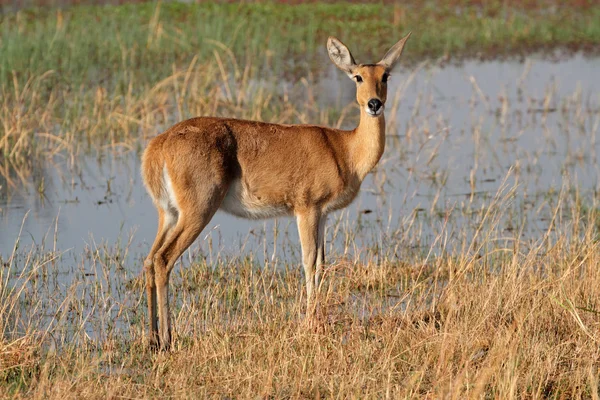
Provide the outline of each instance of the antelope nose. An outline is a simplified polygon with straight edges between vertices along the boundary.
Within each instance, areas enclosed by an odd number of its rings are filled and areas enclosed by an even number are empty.
[[[383,104],[382,103],[379,99],[370,99],[368,102],[368,109],[375,113],[379,111]]]

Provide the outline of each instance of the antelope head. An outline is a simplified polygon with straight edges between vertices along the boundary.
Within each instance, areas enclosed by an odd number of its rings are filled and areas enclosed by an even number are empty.
[[[406,41],[410,36],[410,32],[392,47],[378,63],[374,64],[357,64],[349,50],[341,41],[334,37],[329,37],[327,44],[328,53],[330,58],[336,66],[347,74],[356,84],[356,98],[361,110],[364,110],[367,115],[376,118],[383,115],[385,104],[387,97],[387,83],[389,79],[391,71],[401,54]]]

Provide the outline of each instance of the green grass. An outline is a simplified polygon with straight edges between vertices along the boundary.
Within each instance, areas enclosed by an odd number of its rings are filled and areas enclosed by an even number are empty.
[[[290,6],[270,2],[243,4],[211,4],[151,3],[116,6],[86,6],[69,8],[61,11],[54,9],[29,9],[0,17],[0,87],[12,83],[14,70],[21,81],[49,70],[56,71],[58,81],[75,89],[82,85],[89,87],[100,84],[120,87],[124,93],[132,81],[134,89],[155,83],[172,73],[173,65],[186,65],[197,55],[200,62],[211,60],[221,44],[232,50],[236,63],[253,65],[255,74],[264,73],[267,66],[269,74],[303,76],[309,71],[318,70],[325,58],[323,49],[328,35],[336,35],[352,48],[358,60],[372,61],[408,31],[414,32],[405,55],[409,62],[430,57],[498,56],[540,48],[573,47],[595,47],[600,40],[600,6],[561,8],[551,13],[542,7],[521,11],[511,7],[502,8],[496,1],[483,8],[467,5],[460,8],[442,5],[430,6],[396,6],[380,4],[305,4]]]
[[[312,97],[287,99],[276,86],[283,81],[298,87],[309,87],[318,81],[319,74],[331,66],[325,51],[326,36],[335,34],[350,47],[359,62],[373,62],[379,59],[392,44],[409,31],[413,34],[403,55],[403,65],[428,58],[459,59],[466,57],[498,57],[544,49],[584,49],[596,51],[600,40],[600,5],[569,6],[534,0],[519,8],[512,3],[495,1],[482,6],[475,1],[457,1],[451,3],[409,2],[405,5],[335,3],[288,6],[272,2],[240,4],[214,4],[148,3],[117,6],[84,6],[63,8],[33,8],[0,15],[0,161],[4,192],[27,180],[39,160],[67,151],[71,154],[106,148],[139,149],[139,139],[150,137],[179,120],[196,115],[214,115],[265,120],[282,123],[306,123],[335,124],[340,116],[340,110],[316,110]]]

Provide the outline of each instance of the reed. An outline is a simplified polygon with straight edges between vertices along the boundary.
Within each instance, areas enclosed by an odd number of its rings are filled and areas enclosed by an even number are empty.
[[[552,213],[556,217],[549,232],[538,239],[522,239],[518,233],[508,238],[497,222],[514,189],[505,185],[495,194],[471,236],[454,244],[462,251],[436,252],[434,244],[443,242],[454,228],[448,225],[439,229],[429,252],[405,251],[401,262],[390,252],[354,260],[334,252],[321,289],[320,323],[311,328],[302,324],[304,297],[300,267],[276,260],[261,266],[250,258],[241,259],[220,255],[210,264],[202,253],[190,253],[174,276],[176,346],[170,353],[154,354],[144,347],[145,313],[141,268],[122,265],[132,241],[125,236],[114,244],[97,244],[85,252],[67,279],[59,274],[66,266],[59,253],[32,248],[15,250],[1,268],[0,388],[4,396],[57,398],[72,397],[186,397],[192,394],[203,397],[348,397],[555,398],[596,398],[598,390],[598,334],[600,322],[597,288],[600,284],[597,215],[574,201],[573,192],[563,191]],[[357,238],[368,234],[363,227],[330,232],[332,242],[343,238],[349,246],[358,245]],[[558,216],[567,210],[579,224],[562,224]],[[407,250],[415,245],[409,241],[401,246]]]
[[[406,88],[425,61],[434,67],[445,65],[448,57],[503,55],[533,49],[595,46],[600,35],[598,5],[546,7],[550,2],[528,1],[520,13],[513,2],[452,1],[438,8],[410,1],[403,8],[386,5],[306,4],[291,8],[275,3],[185,5],[168,3],[21,10],[0,15],[0,198],[4,199],[37,179],[35,174],[59,157],[74,166],[82,154],[139,152],[146,140],[177,121],[196,115],[216,115],[288,123],[302,122],[341,126],[354,124],[352,107],[319,106],[314,91],[323,40],[330,32],[344,38],[348,23],[355,33],[357,52],[366,55],[373,36],[382,37],[381,49],[408,27],[419,26],[420,35],[412,35],[407,83],[389,96],[389,139],[391,145],[367,186],[376,195],[400,184],[407,185],[400,199],[381,198],[371,217],[342,211],[331,218],[327,235],[328,264],[322,285],[319,320],[314,328],[303,324],[305,297],[296,241],[267,255],[267,240],[288,235],[283,224],[246,235],[237,255],[214,249],[210,236],[186,254],[173,274],[175,349],[158,355],[145,348],[146,308],[140,250],[130,232],[100,243],[89,240],[86,248],[78,253],[57,247],[58,222],[39,245],[25,246],[21,240],[29,233],[23,227],[10,254],[0,253],[0,398],[144,398],[185,397],[242,398],[598,398],[600,310],[597,292],[600,285],[599,208],[596,193],[585,192],[569,174],[596,162],[595,137],[600,123],[597,98],[580,90],[559,98],[552,84],[536,95],[519,90],[520,101],[500,93],[483,93],[481,82],[470,78],[472,97],[464,103],[471,110],[465,131],[448,126],[448,109],[438,108],[430,92],[416,93],[405,121],[393,120]],[[544,149],[510,159],[511,169],[499,165],[490,137],[503,137],[506,153],[519,152],[519,134],[540,131],[540,147],[553,149],[565,142],[559,159],[562,186],[538,188],[539,159]],[[464,178],[469,190],[448,202],[449,173],[441,149],[451,133],[456,146],[468,143],[474,163]],[[416,194],[415,182],[427,182],[433,194],[416,209],[401,208]],[[490,193],[480,178],[484,168],[503,171]],[[264,257],[247,249],[255,236],[263,239]],[[41,179],[35,186],[41,197],[50,185]],[[392,179],[401,164],[402,183]],[[280,63],[291,53],[290,64]]]

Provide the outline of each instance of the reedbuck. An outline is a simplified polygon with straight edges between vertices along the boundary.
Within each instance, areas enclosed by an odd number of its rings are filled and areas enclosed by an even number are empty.
[[[378,162],[384,150],[385,140],[384,105],[386,101],[389,73],[401,54],[410,33],[389,50],[380,62],[373,64],[357,64],[347,47],[335,37],[328,38],[327,47],[330,59],[356,83],[356,98],[360,108],[360,121],[357,128],[347,131],[312,125],[283,125],[225,118],[201,117],[180,122],[150,141],[143,155],[142,168],[143,179],[158,211],[158,233],[145,263],[150,325],[150,343],[153,347],[168,348],[171,340],[168,284],[170,274],[176,261],[198,236],[219,209],[239,217],[257,219],[292,215],[296,217],[300,238],[308,301],[307,315],[314,312],[316,295],[324,261],[324,231],[327,214],[349,205],[357,195],[364,178]]]

